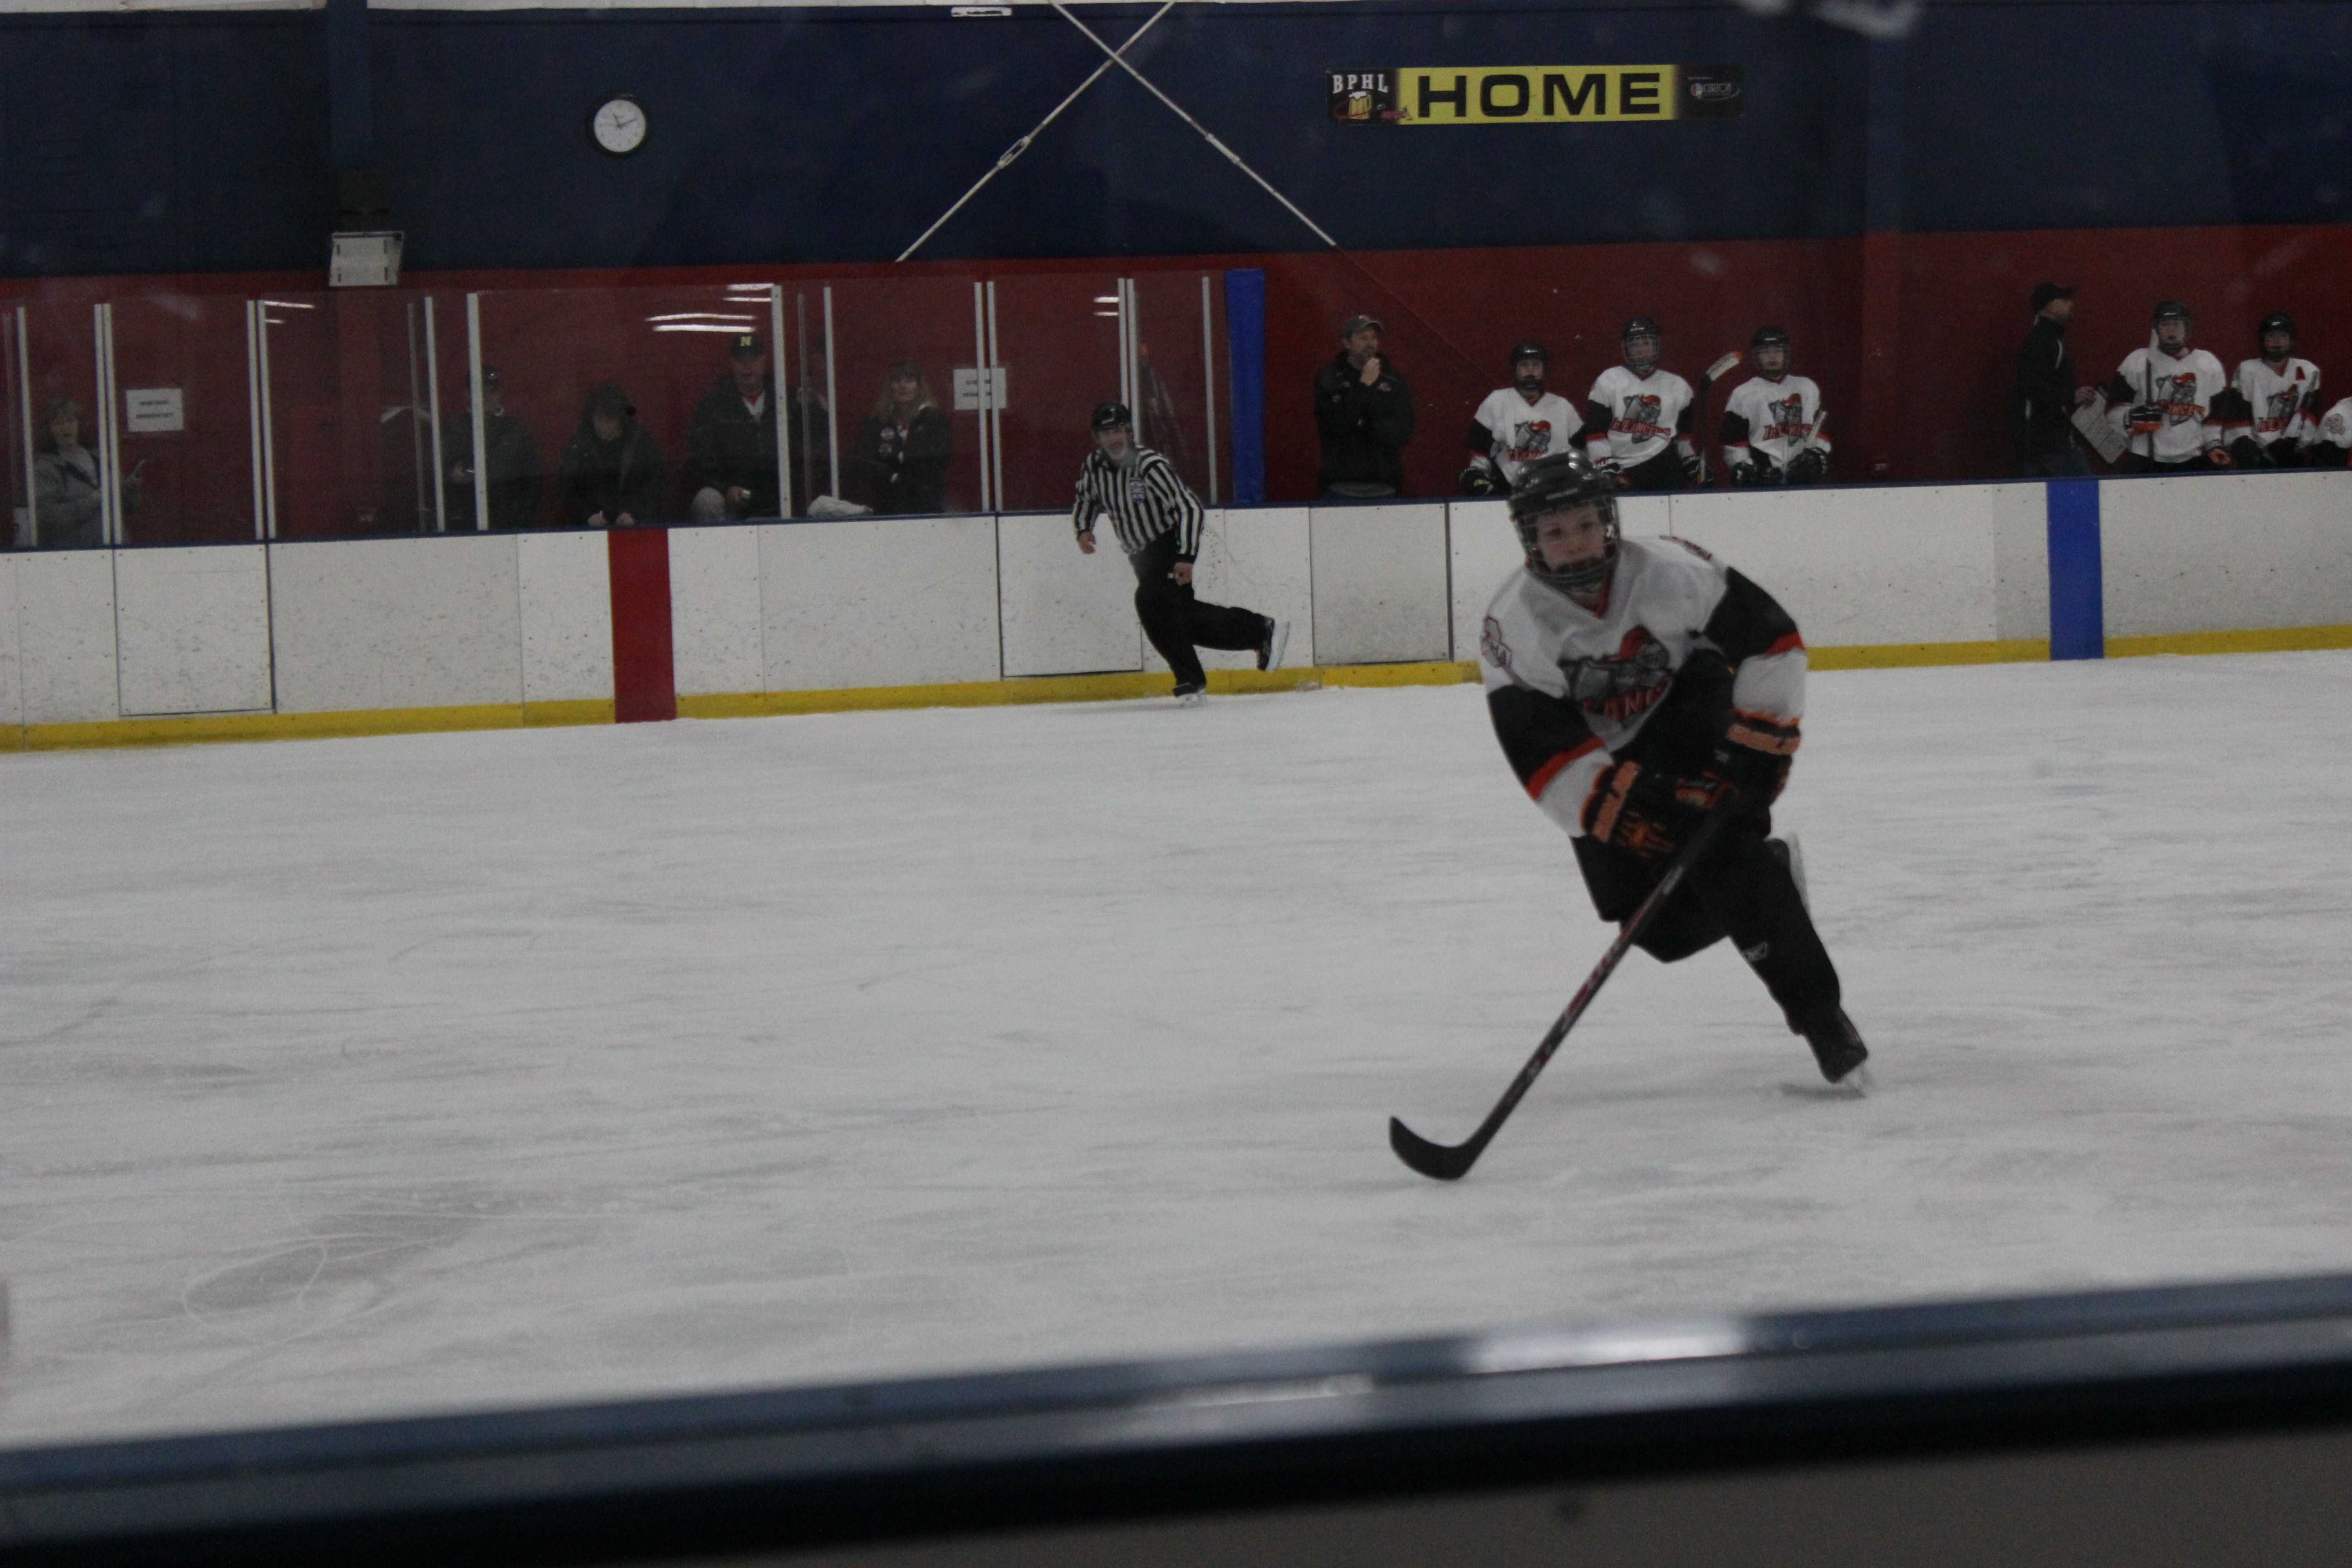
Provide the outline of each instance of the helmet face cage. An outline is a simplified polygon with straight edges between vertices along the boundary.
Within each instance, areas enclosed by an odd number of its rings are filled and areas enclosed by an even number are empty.
[[[1762,357],[1766,350],[1777,350],[1780,355],[1780,362],[1778,367],[1766,373],[1773,374],[1785,374],[1793,364],[1793,352],[1791,339],[1786,331],[1776,326],[1767,326],[1759,329],[1753,335],[1749,348],[1750,357],[1759,371],[1765,371]]]
[[[1656,366],[1662,355],[1663,333],[1654,319],[1637,318],[1628,322],[1621,338],[1621,348],[1625,364],[1638,374],[1645,375]]]
[[[1570,451],[1550,454],[1525,467],[1508,503],[1528,572],[1539,581],[1563,592],[1588,590],[1604,582],[1613,569],[1619,552],[1620,525],[1614,483],[1597,470],[1582,454]],[[1573,566],[1555,569],[1546,562],[1537,538],[1543,517],[1588,506],[1595,507],[1602,526],[1605,545],[1598,557]]]

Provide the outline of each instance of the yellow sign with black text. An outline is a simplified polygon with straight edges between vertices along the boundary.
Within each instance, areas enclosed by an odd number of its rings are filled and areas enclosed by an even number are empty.
[[[1743,72],[1738,65],[1659,65],[1443,67],[1326,73],[1329,114],[1338,122],[1426,126],[1632,122],[1735,117],[1742,111],[1744,94]]]

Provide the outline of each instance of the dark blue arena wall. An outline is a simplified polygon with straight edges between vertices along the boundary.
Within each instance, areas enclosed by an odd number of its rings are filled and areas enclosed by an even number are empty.
[[[1135,50],[1137,65],[1348,247],[1378,249],[1849,237],[1860,233],[2336,223],[2352,211],[2352,6],[2331,4],[2049,4],[2028,0],[1933,0],[1909,39],[1884,44],[1807,18],[1759,18],[1727,3],[1577,5],[1462,0],[1449,5],[1180,6]],[[366,92],[332,89],[327,12],[11,16],[0,23],[0,272],[16,276],[319,268],[335,209],[335,111],[342,111],[344,158],[378,173],[413,268],[554,268],[888,260],[1100,62],[1093,46],[1049,10],[971,21],[928,8],[365,13]],[[1233,253],[1318,248],[1316,237],[1132,81],[1112,71],[925,247],[934,258]],[[1674,123],[1418,128],[1334,124],[1327,111],[1326,70],[1520,63],[1736,62],[1746,70],[1744,115]],[[606,158],[585,133],[593,104],[617,91],[644,101],[655,132],[635,158]],[[1081,12],[1115,42],[1150,14],[1125,5]]]

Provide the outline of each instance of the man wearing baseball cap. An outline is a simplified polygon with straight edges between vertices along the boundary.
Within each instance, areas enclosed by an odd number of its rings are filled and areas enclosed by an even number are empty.
[[[2094,389],[2077,384],[2064,338],[2077,289],[2072,286],[2046,282],[2037,285],[2030,296],[2033,319],[2019,360],[2012,406],[2012,422],[2019,474],[2031,478],[2078,476],[2090,472],[2072,423],[2074,409],[2096,396]]]
[[[1349,316],[1340,326],[1341,351],[1316,374],[1316,413],[1321,452],[1318,489],[1323,495],[1347,499],[1375,499],[1401,494],[1404,482],[1402,450],[1414,432],[1414,413],[1409,384],[1381,351],[1382,326],[1377,319],[1361,313]]]
[[[730,368],[698,405],[688,432],[688,462],[693,519],[703,521],[781,515],[776,425],[766,349],[757,334],[746,331],[732,336],[730,345]]]

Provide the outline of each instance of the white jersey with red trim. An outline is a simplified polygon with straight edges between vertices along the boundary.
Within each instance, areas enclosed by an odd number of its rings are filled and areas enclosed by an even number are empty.
[[[1758,375],[1733,389],[1725,408],[1725,462],[1734,466],[1749,461],[1751,451],[1759,451],[1783,469],[1804,450],[1830,451],[1818,385],[1810,378],[1791,374],[1775,379]]]
[[[1596,460],[1607,458],[1629,468],[1660,455],[1675,439],[1694,396],[1690,384],[1671,372],[1655,368],[1644,378],[1621,363],[1605,370],[1595,381],[1587,400],[1605,412],[1609,420],[1605,435],[1590,437],[1587,447]]]
[[[1733,707],[1793,725],[1801,718],[1807,655],[1793,621],[1753,582],[1680,538],[1623,538],[1607,597],[1598,609],[1588,609],[1521,567],[1507,578],[1486,609],[1480,642],[1481,670],[1498,733],[1528,795],[1573,836],[1582,834],[1581,811],[1596,778],[1636,737],[1696,647],[1714,647],[1734,666]]]
[[[2162,409],[2162,425],[2151,434],[2131,436],[2128,449],[2167,463],[2193,458],[2222,439],[2212,412],[2213,398],[2229,384],[2221,362],[2208,351],[2193,348],[2177,358],[2158,349],[2137,349],[2125,358],[2110,388],[2109,417],[2118,429],[2129,433],[2129,406],[2151,402]]]
[[[2338,402],[2318,419],[2313,438],[2315,442],[2352,450],[2352,396]]]
[[[1514,386],[1495,390],[1482,402],[1473,417],[1479,426],[1491,433],[1494,441],[1488,455],[1507,486],[1516,482],[1519,470],[1527,463],[1549,453],[1568,450],[1583,422],[1565,398],[1547,391],[1531,405]]]
[[[2252,411],[2251,435],[2257,444],[2265,447],[2281,439],[2307,439],[2316,420],[2321,373],[2313,362],[2293,357],[2276,370],[2259,357],[2241,362],[2233,383]]]

